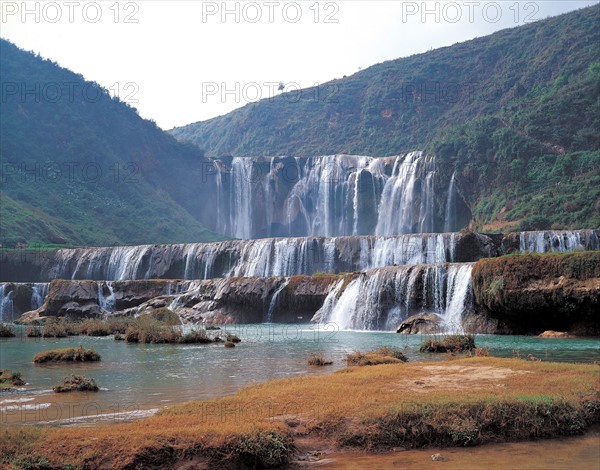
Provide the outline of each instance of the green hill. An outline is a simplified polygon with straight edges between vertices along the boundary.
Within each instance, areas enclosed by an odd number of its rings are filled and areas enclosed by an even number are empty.
[[[235,156],[280,155],[300,156],[345,153],[385,156],[416,149],[424,149],[437,156],[440,176],[447,180],[455,170],[458,190],[471,207],[475,227],[493,229],[523,228],[527,229],[600,227],[600,21],[600,4],[581,10],[426,53],[379,64],[347,77],[302,92],[301,96],[281,94],[275,99],[249,104],[224,116],[171,130],[178,139],[199,144],[209,157],[230,154]]]
[[[204,200],[199,196],[202,166],[205,161],[202,152],[195,146],[178,142],[150,121],[141,119],[135,110],[117,99],[111,98],[106,90],[76,74],[36,55],[21,50],[8,41],[0,40],[0,76],[2,88],[2,102],[0,110],[1,145],[0,150],[0,241],[9,246],[19,241],[47,244],[58,243],[98,245],[207,241],[218,238],[201,224]]]

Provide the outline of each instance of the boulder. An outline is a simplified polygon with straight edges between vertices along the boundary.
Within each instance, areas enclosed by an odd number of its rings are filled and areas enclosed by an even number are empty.
[[[438,315],[434,313],[426,313],[420,314],[412,315],[401,323],[397,329],[396,333],[407,334],[434,334],[439,333],[443,330],[442,323],[442,318]]]

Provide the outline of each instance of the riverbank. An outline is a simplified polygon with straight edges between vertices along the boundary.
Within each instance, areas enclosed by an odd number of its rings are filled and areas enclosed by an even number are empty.
[[[600,420],[600,369],[597,365],[564,364],[484,357],[439,362],[391,364],[379,366],[347,368],[326,376],[276,380],[251,386],[229,397],[185,404],[161,410],[156,416],[132,423],[78,429],[13,427],[5,432],[0,449],[6,463],[25,462],[42,459],[52,468],[67,464],[92,468],[134,468],[139,465],[160,465],[170,468],[191,462],[211,468],[237,467],[241,464],[271,466],[285,464],[297,458],[295,447],[304,439],[311,439],[329,448],[384,451],[399,447],[466,446],[495,442],[525,440],[579,434]]]

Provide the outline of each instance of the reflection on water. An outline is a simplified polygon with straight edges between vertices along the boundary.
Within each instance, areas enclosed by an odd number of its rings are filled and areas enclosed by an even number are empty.
[[[224,348],[222,344],[196,345],[140,345],[114,341],[112,337],[99,338],[75,337],[60,339],[32,339],[21,336],[0,341],[0,367],[21,372],[28,385],[15,391],[0,393],[0,423],[23,423],[80,424],[97,420],[97,415],[104,414],[103,420],[116,422],[140,416],[140,410],[152,410],[175,403],[212,398],[232,394],[244,386],[277,378],[293,377],[308,374],[324,374],[345,366],[345,355],[357,350],[366,351],[382,345],[392,345],[404,348],[410,361],[431,359],[436,356],[418,353],[418,347],[424,338],[387,332],[337,331],[331,326],[263,324],[229,326],[228,330],[243,339],[235,348]],[[585,362],[600,360],[598,339],[549,339],[509,336],[477,336],[477,346],[489,347],[491,355],[505,357],[533,355],[543,360]],[[100,363],[35,365],[31,362],[34,355],[40,351],[62,347],[76,347],[81,345],[95,349],[103,357]],[[98,393],[54,394],[51,388],[69,374],[82,374],[95,379],[101,389]],[[312,367],[307,364],[308,355],[320,351],[335,363],[328,367]]]

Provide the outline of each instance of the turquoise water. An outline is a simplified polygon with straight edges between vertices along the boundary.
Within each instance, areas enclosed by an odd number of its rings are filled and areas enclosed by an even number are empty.
[[[193,400],[207,399],[232,394],[244,386],[272,379],[329,373],[345,366],[345,355],[358,350],[367,351],[383,345],[403,347],[410,361],[440,359],[438,355],[420,354],[417,349],[425,337],[404,335],[388,332],[337,331],[315,325],[260,324],[231,326],[226,329],[243,339],[235,348],[224,348],[222,344],[196,345],[140,345],[114,341],[112,337],[92,338],[83,336],[58,339],[36,339],[21,337],[0,340],[0,367],[20,372],[28,384],[16,391],[0,393],[0,423],[38,423],[68,425],[81,425],[89,422],[118,421],[148,414],[161,407]],[[490,348],[490,354],[499,357],[526,357],[530,354],[544,361],[590,362],[600,360],[600,342],[597,338],[581,339],[548,339],[518,336],[492,336],[478,335],[476,339],[477,346]],[[80,344],[101,354],[103,360],[99,363],[34,365],[31,358],[38,352],[61,347],[76,347]],[[82,374],[95,379],[101,390],[96,393],[54,394],[50,388],[70,374]],[[308,355],[319,351],[335,363],[328,367],[314,367],[307,364]]]

